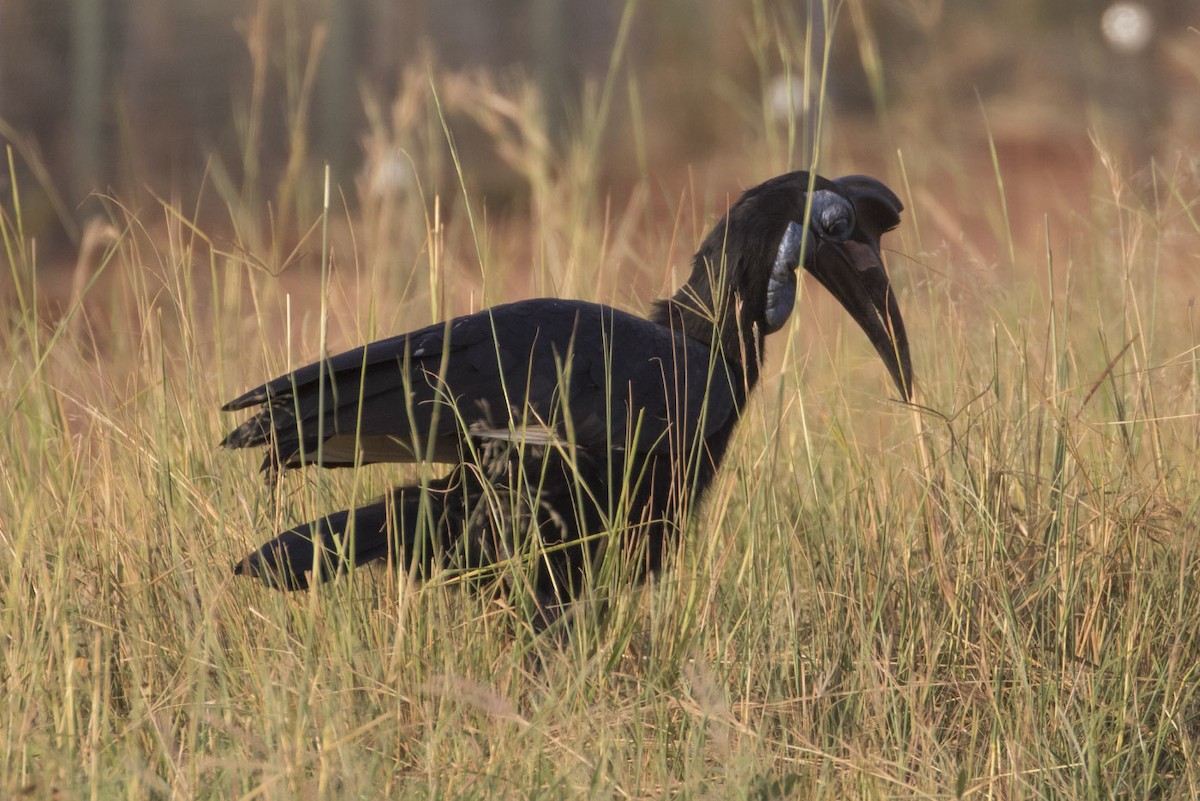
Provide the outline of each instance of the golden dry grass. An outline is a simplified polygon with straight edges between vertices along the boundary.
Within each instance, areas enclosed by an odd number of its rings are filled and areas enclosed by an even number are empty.
[[[789,167],[787,132],[750,127],[745,163],[674,181],[643,179],[621,193],[598,195],[586,140],[561,163],[549,164],[524,94],[460,76],[435,84],[478,107],[528,188],[528,214],[492,217],[465,173],[453,207],[420,187],[439,164],[409,161],[412,181],[362,183],[352,214],[335,200],[292,254],[235,213],[232,233],[213,233],[176,201],[131,212],[116,200],[68,290],[51,285],[22,229],[19,195],[5,198],[0,224],[9,269],[0,332],[0,554],[0,793],[35,797],[328,798],[928,797],[1193,798],[1200,792],[1200,596],[1196,593],[1200,369],[1194,304],[1200,189],[1193,163],[1172,160],[1133,180],[1098,141],[1059,182],[1044,162],[995,143],[982,110],[952,146],[934,146],[918,116],[895,115],[866,167],[851,141],[826,140],[823,173],[873,171],[897,188],[908,207],[901,228],[884,242],[914,349],[919,408],[890,402],[885,373],[856,329],[819,288],[807,283],[792,324],[770,342],[772,362],[727,463],[672,568],[646,588],[611,587],[608,617],[581,617],[569,642],[537,640],[517,608],[461,590],[450,574],[417,586],[383,565],[304,594],[282,595],[230,576],[231,562],[274,529],[372,495],[405,473],[384,468],[290,477],[273,489],[255,475],[256,459],[214,447],[231,421],[214,410],[245,387],[318,355],[324,314],[331,350],[500,301],[548,293],[606,301],[638,312],[671,285],[700,236],[738,189]],[[389,113],[417,121],[406,130],[436,130],[440,100],[403,98]],[[385,124],[372,147],[394,159]]]

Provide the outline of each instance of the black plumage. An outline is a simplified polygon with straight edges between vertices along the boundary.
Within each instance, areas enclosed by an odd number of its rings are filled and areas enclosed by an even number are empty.
[[[433,565],[480,567],[522,556],[544,609],[553,610],[576,595],[600,555],[615,542],[637,575],[656,569],[715,475],[748,396],[758,382],[765,335],[781,328],[794,306],[798,268],[803,266],[831,291],[865,331],[906,399],[911,393],[911,368],[905,329],[880,257],[880,237],[898,223],[902,203],[883,183],[859,175],[831,181],[803,171],[777,177],[747,191],[706,237],[695,255],[689,280],[671,297],[656,303],[648,319],[595,303],[541,298],[503,305],[355,349],[284,375],[226,404],[225,411],[257,407],[257,413],[229,434],[221,444],[235,448],[265,446],[264,471],[308,466],[341,467],[378,462],[441,462],[453,465],[447,475],[421,486],[401,487],[374,504],[328,516],[284,532],[238,563],[235,570],[286,588],[306,588],[314,569],[324,579],[354,565],[388,555],[419,575]]]

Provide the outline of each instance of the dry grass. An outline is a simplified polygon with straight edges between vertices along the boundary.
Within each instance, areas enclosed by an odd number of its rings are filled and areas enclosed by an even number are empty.
[[[273,529],[374,494],[402,473],[377,468],[263,486],[252,458],[214,448],[228,424],[214,409],[244,387],[319,353],[325,315],[331,349],[488,304],[542,293],[589,298],[644,311],[739,186],[714,174],[666,185],[645,179],[620,196],[597,196],[588,138],[555,164],[539,135],[532,95],[456,76],[375,113],[370,166],[351,212],[310,213],[311,230],[290,258],[256,223],[233,216],[233,235],[212,234],[179,202],[133,211],[111,199],[110,219],[58,316],[47,314],[34,244],[23,235],[19,194],[4,199],[0,227],[9,269],[0,334],[0,553],[0,794],[38,797],[327,798],[929,797],[1192,798],[1200,793],[1200,595],[1196,591],[1200,365],[1193,303],[1200,186],[1186,163],[1165,165],[1136,187],[1097,143],[1068,210],[1058,197],[1028,192],[976,116],[976,138],[933,149],[916,121],[894,113],[883,174],[909,207],[902,227],[885,242],[913,345],[920,409],[888,402],[886,375],[854,326],[810,283],[790,327],[771,341],[772,363],[723,472],[672,569],[644,589],[613,588],[606,619],[583,615],[569,643],[535,639],[518,609],[460,590],[450,574],[418,586],[383,566],[301,595],[280,595],[230,576],[230,563]],[[528,215],[492,219],[465,172],[453,211],[421,186],[447,154],[430,150],[445,102],[470,105],[528,187]],[[797,135],[750,125],[742,186],[788,168]],[[823,173],[860,171],[849,146],[826,141]]]

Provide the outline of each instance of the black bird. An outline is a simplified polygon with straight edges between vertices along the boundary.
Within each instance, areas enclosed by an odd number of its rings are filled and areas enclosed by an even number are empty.
[[[746,191],[701,243],[687,281],[672,297],[656,302],[648,320],[611,307],[581,301],[537,299],[502,305],[345,352],[275,379],[225,404],[225,412],[258,406],[258,412],[221,442],[230,448],[267,447],[262,469],[270,473],[310,465],[345,467],[377,462],[441,462],[453,465],[445,477],[394,490],[378,502],[290,528],[236,564],[235,573],[255,575],[273,586],[296,589],[386,555],[419,575],[436,565],[479,568],[523,558],[541,607],[550,616],[576,595],[611,544],[639,577],[657,568],[717,471],[762,365],[764,336],[782,328],[794,306],[799,266],[814,274],[865,331],[905,400],[911,396],[912,374],[906,333],[880,254],[880,236],[898,224],[902,205],[890,188],[867,176],[832,179],[793,171]]]

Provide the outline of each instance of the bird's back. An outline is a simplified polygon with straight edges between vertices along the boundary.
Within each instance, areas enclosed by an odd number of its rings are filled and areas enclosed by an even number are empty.
[[[223,444],[232,447],[268,446],[264,467],[296,467],[313,462],[332,467],[383,461],[461,461],[467,439],[499,439],[556,442],[595,451],[621,450],[656,452],[695,447],[695,434],[719,430],[736,414],[746,390],[723,358],[707,343],[688,338],[676,330],[610,307],[581,301],[538,299],[503,305],[370,344],[275,379],[228,403],[227,410],[260,405],[259,413],[230,433]]]

